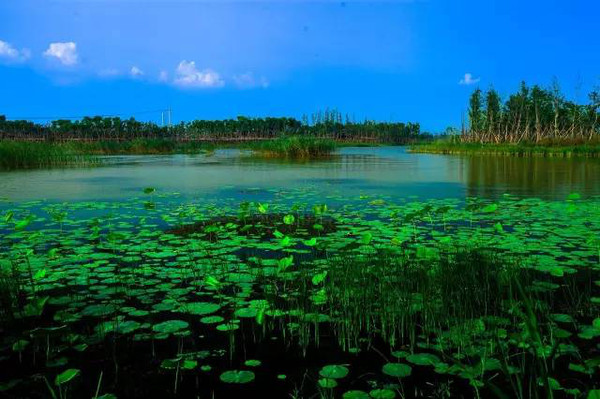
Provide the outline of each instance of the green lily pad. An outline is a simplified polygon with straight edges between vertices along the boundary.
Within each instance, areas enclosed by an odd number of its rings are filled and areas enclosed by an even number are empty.
[[[332,379],[339,379],[343,378],[347,376],[349,372],[348,368],[342,365],[327,365],[322,368],[319,373],[323,378]]]
[[[408,365],[401,363],[386,363],[382,369],[383,373],[393,377],[404,378],[410,376],[412,372],[412,368]]]
[[[420,353],[418,354],[414,354],[407,356],[406,360],[416,365],[425,366],[434,366],[441,361],[436,355],[425,353]]]
[[[357,390],[352,390],[345,392],[342,396],[343,399],[370,399],[370,397],[368,393],[363,391]]]
[[[224,372],[220,376],[220,380],[226,383],[241,384],[249,383],[255,379],[255,375],[252,371],[240,370],[233,370]]]
[[[373,389],[375,390],[371,390],[369,394],[371,398],[376,399],[393,399],[396,397],[396,393],[393,391],[389,389]]]
[[[165,334],[171,334],[179,332],[188,328],[190,323],[180,320],[167,320],[169,321],[162,322],[153,326],[152,328],[154,332]]]

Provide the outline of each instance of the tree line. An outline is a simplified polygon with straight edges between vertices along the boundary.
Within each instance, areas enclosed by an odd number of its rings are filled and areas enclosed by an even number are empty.
[[[561,91],[556,80],[549,88],[544,88],[537,85],[529,88],[526,83],[522,82],[518,91],[512,94],[503,102],[497,91],[491,88],[485,92],[478,88],[472,93],[469,102],[468,112],[469,124],[468,129],[463,129],[461,137],[462,141],[488,143],[519,143],[523,142],[536,143],[548,142],[563,143],[577,143],[598,140],[600,132],[600,94],[596,89],[588,94],[588,104],[578,104],[565,98]]]
[[[405,143],[413,141],[421,137],[420,125],[416,123],[386,122],[379,122],[368,120],[358,122],[347,116],[344,119],[338,110],[325,110],[312,115],[311,121],[305,116],[300,120],[288,117],[277,117],[255,118],[240,116],[234,119],[214,120],[195,120],[167,126],[160,126],[153,122],[140,122],[133,118],[123,119],[116,117],[85,117],[79,120],[55,120],[45,125],[23,120],[10,121],[0,115],[0,139],[29,140],[54,140],[59,141],[70,140],[121,141],[137,139],[212,140],[275,138],[281,136],[298,135],[315,136],[340,140],[372,141],[376,142]]]

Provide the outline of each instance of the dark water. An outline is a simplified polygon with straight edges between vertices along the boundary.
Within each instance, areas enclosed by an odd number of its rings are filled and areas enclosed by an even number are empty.
[[[329,323],[318,323],[318,345],[313,341],[304,348],[291,336],[288,324],[273,321],[269,328],[254,323],[254,318],[241,318],[239,330],[226,334],[200,322],[198,316],[163,309],[140,321],[155,324],[176,318],[188,320],[192,334],[184,340],[144,338],[139,341],[108,335],[103,342],[90,334],[106,314],[66,322],[69,331],[91,340],[86,351],[56,351],[51,357],[68,356],[68,363],[57,368],[44,363],[38,347],[30,344],[22,360],[9,345],[19,338],[30,338],[29,331],[38,326],[57,326],[56,314],[66,308],[78,312],[111,300],[124,309],[125,305],[148,310],[189,284],[180,269],[187,265],[186,255],[198,263],[199,281],[221,269],[226,290],[217,294],[239,305],[241,287],[249,287],[239,266],[250,264],[249,258],[280,259],[287,249],[264,245],[271,238],[252,238],[243,234],[204,244],[196,238],[159,239],[142,233],[180,223],[176,218],[161,220],[158,216],[172,216],[171,202],[164,204],[158,195],[176,192],[181,196],[165,196],[165,201],[207,200],[194,211],[199,215],[210,215],[215,206],[233,213],[239,211],[238,199],[252,200],[278,196],[282,200],[351,202],[361,196],[425,199],[479,197],[496,198],[507,192],[520,197],[564,200],[573,191],[584,197],[600,196],[600,160],[411,154],[401,147],[345,148],[331,158],[307,162],[257,159],[236,150],[220,150],[211,155],[133,156],[108,157],[102,167],[0,172],[0,197],[13,201],[49,200],[74,202],[66,206],[41,203],[40,220],[18,233],[14,225],[40,204],[1,204],[15,209],[14,219],[0,219],[0,247],[7,245],[2,257],[19,259],[20,249],[11,240],[18,240],[37,249],[35,267],[47,269],[49,279],[43,291],[54,299],[69,298],[49,305],[40,318],[20,320],[13,328],[0,327],[0,335],[11,335],[0,351],[0,369],[6,370],[0,382],[18,381],[17,387],[1,398],[49,397],[40,375],[53,376],[67,367],[83,370],[68,397],[90,397],[99,385],[99,376],[103,373],[102,392],[115,392],[119,398],[183,397],[254,398],[317,397],[319,370],[327,364],[347,364],[352,373],[325,397],[338,397],[345,391],[395,385],[406,397],[444,397],[474,397],[468,380],[437,373],[430,367],[415,367],[412,375],[401,383],[381,374],[383,364],[393,360],[387,349],[391,345],[374,331],[368,349],[352,355],[340,348],[337,332]],[[592,268],[597,264],[597,251],[586,247],[597,230],[597,201],[560,201],[549,206],[543,201],[530,201],[527,213],[505,201],[492,216],[495,227],[481,228],[481,246],[508,248],[519,255],[540,256],[540,267],[578,265],[590,267],[579,281],[593,282]],[[371,206],[369,215],[347,212],[337,227],[325,231],[343,242],[357,241],[364,231],[378,231],[372,219],[390,217],[385,207]],[[160,367],[163,360],[198,351],[206,352],[197,365],[211,365],[213,371],[184,371],[181,378]],[[264,287],[284,283],[285,298],[294,298],[301,293],[287,278],[252,282],[252,299],[268,299],[274,304],[286,302]],[[261,359],[254,383],[241,385],[221,383],[219,375],[226,370],[247,369],[244,360]],[[576,375],[561,358],[554,375],[566,386],[596,387],[591,376]],[[297,263],[312,274],[325,252],[320,249],[305,255],[294,251]],[[108,232],[114,225],[119,232],[134,231],[132,242],[118,240],[118,247],[107,246]],[[204,300],[217,300],[212,290],[199,291],[200,282],[188,294],[173,296],[183,302],[196,300],[199,293]],[[404,232],[401,225],[386,223],[380,242],[386,242]],[[571,299],[570,285],[551,297],[558,310]],[[586,358],[598,356],[592,342],[572,339]],[[54,223],[49,208],[69,210],[65,226]],[[149,259],[148,253],[170,249],[179,256],[163,260]],[[103,226],[101,239],[89,238],[96,221]],[[510,390],[508,382],[497,375],[489,380]],[[453,226],[472,229],[473,220],[467,225],[462,215]],[[111,253],[110,259],[91,262],[93,254]],[[441,217],[444,228],[453,219],[434,212],[429,218]],[[99,200],[95,211],[78,201]],[[142,302],[136,296],[149,290],[157,290]],[[493,392],[485,386],[478,397],[493,397]],[[228,305],[218,312],[232,318],[234,314]],[[142,195],[144,187],[156,187],[156,194]],[[355,209],[367,209],[369,202],[358,201]],[[157,200],[156,211],[141,204]],[[465,235],[455,235],[457,241],[476,234],[472,231]],[[52,257],[46,248],[60,248]],[[280,221],[277,228],[285,233],[285,227]],[[281,209],[275,200],[270,209]],[[90,250],[71,256],[87,246]],[[304,226],[307,236],[316,235]],[[105,206],[105,201],[123,201]],[[124,260],[139,255],[139,261]],[[181,382],[175,394],[174,381]],[[427,231],[427,240],[436,241]],[[456,205],[454,199],[442,203]],[[503,233],[495,231],[498,223]]]
[[[414,154],[408,153],[404,147],[383,147],[379,148],[343,148],[331,159],[306,162],[295,162],[254,158],[235,150],[220,150],[211,155],[123,156],[106,157],[106,164],[102,167],[0,172],[0,197],[15,201],[46,199],[52,201],[111,200],[125,199],[138,194],[145,187],[154,187],[163,192],[179,192],[184,198],[257,197],[267,190],[305,187],[324,194],[335,193],[350,197],[375,194],[396,197],[443,198],[473,196],[494,198],[507,192],[521,197],[532,196],[547,199],[563,199],[569,192],[577,191],[585,197],[600,195],[600,159],[569,159],[534,157],[524,158],[509,156],[469,156]]]

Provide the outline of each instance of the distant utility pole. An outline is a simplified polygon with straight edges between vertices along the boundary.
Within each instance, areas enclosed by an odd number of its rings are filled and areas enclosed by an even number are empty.
[[[168,112],[168,125],[170,129],[171,126],[171,108],[169,105]]]
[[[165,126],[164,125],[164,111],[161,111],[161,127]]]

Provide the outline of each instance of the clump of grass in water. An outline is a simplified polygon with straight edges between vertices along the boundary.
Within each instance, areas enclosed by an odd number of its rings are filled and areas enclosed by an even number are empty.
[[[272,140],[250,143],[250,149],[264,156],[276,157],[303,158],[325,156],[330,155],[336,148],[336,143],[332,140],[314,137],[292,136]]]
[[[0,169],[19,169],[40,168],[64,166],[85,166],[97,163],[97,160],[87,155],[80,154],[71,143],[60,144],[7,141],[0,141]]]

